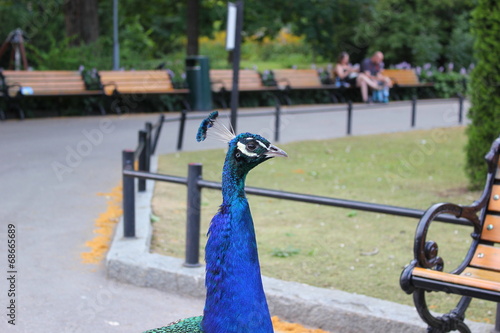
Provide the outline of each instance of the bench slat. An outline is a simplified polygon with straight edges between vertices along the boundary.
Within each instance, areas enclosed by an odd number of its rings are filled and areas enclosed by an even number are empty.
[[[500,185],[493,185],[492,188],[490,199],[489,203],[488,208],[489,211],[493,211],[500,212]]]
[[[277,69],[273,70],[275,81],[281,86],[285,86],[289,84],[291,88],[296,89],[323,88],[323,86],[321,82],[318,74],[316,70],[312,69]]]
[[[253,91],[264,90],[268,90],[268,88],[262,84],[261,78],[258,72],[254,70],[244,69],[239,71],[239,79],[238,86],[240,90]],[[212,90],[218,92],[223,88],[228,91],[232,90],[233,70],[219,70],[215,69],[210,71],[210,77],[212,88]]]
[[[116,88],[119,93],[128,94],[145,94],[150,93],[157,94],[180,93],[184,93],[185,90],[174,89],[171,79],[166,71],[158,70],[140,70],[136,71],[99,71],[101,82],[104,87],[104,91],[106,95],[112,95]]]
[[[18,71],[6,70],[1,73],[5,78],[6,86],[11,86],[9,89],[9,96],[15,96],[20,90],[19,86],[24,87],[30,87],[33,91],[32,96],[52,96],[63,95],[67,96],[82,95],[93,95],[101,93],[97,91],[89,91],[86,87],[80,72],[76,71]]]
[[[496,271],[500,271],[500,248],[495,248],[497,247],[481,244],[479,244],[473,257],[469,265],[475,267],[484,268]]]
[[[414,267],[412,275],[433,280],[448,282],[454,284],[467,286],[495,291],[500,291],[500,273],[468,267],[459,275],[442,272],[418,267]]]
[[[481,236],[481,239],[487,241],[495,242],[499,242],[500,244],[500,216],[499,216],[488,214],[485,219]]]
[[[415,87],[432,86],[434,83],[423,83],[419,82],[419,78],[418,77],[413,69],[385,69],[381,71],[381,74],[390,78],[393,82],[395,84],[401,87]]]

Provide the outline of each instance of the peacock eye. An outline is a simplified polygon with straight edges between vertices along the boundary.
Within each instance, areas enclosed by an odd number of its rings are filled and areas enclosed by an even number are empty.
[[[254,143],[256,142],[251,142],[247,144],[246,147],[248,151],[254,151],[257,147],[258,146]]]

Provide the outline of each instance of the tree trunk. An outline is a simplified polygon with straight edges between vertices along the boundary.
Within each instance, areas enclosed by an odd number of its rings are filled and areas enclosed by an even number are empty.
[[[187,27],[186,31],[187,37],[187,56],[194,55],[198,55],[199,51],[199,45],[198,41],[199,35],[199,14],[200,0],[187,0]]]
[[[64,7],[66,34],[66,36],[75,38],[71,41],[71,45],[88,44],[95,41],[99,36],[98,5],[98,0],[69,0]]]

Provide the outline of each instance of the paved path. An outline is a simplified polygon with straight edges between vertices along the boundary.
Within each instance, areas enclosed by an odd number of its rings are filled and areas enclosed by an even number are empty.
[[[121,284],[106,279],[103,265],[82,264],[80,254],[88,250],[83,243],[93,238],[94,221],[106,208],[106,199],[98,194],[108,192],[120,182],[121,149],[136,147],[137,130],[143,127],[145,121],[156,121],[158,115],[132,115],[128,116],[86,117],[42,119],[20,121],[12,120],[0,123],[0,307],[0,332],[138,332],[181,318],[202,313],[202,300],[169,295],[156,290]],[[310,113],[305,115],[289,114],[283,116],[281,142],[345,136],[346,106],[334,106],[335,112]],[[410,130],[410,103],[392,103],[388,106],[354,106],[353,135]],[[457,126],[458,101],[419,102],[417,128]],[[16,270],[16,326],[7,324],[6,308],[8,304],[7,263],[7,224],[15,224],[17,245]],[[272,139],[273,120],[270,116],[241,118],[237,131],[257,131]],[[198,145],[193,138],[200,121],[187,121],[185,149],[190,150],[223,147],[221,143],[210,141]],[[157,152],[161,154],[174,151],[178,128],[172,123],[166,123]],[[326,111],[332,106],[304,107],[309,110]],[[254,112],[259,110],[245,110],[240,113]]]

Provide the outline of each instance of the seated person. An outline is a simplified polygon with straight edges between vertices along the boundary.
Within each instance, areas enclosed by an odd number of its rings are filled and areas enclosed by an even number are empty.
[[[387,102],[388,93],[388,89],[392,87],[392,82],[390,78],[385,76],[380,73],[384,68],[384,64],[383,62],[384,56],[382,52],[378,51],[373,54],[371,58],[366,58],[361,64],[361,72],[363,73],[373,81],[376,81],[380,86],[384,88],[385,96],[386,100],[384,101]]]
[[[337,60],[337,64],[335,65],[334,72],[335,75],[340,81],[344,86],[355,86],[361,89],[362,98],[364,102],[369,102],[368,95],[368,86],[375,90],[383,89],[379,86],[378,81],[370,79],[365,73],[359,71],[359,67],[354,67],[349,64],[349,54],[345,52],[341,52]]]

